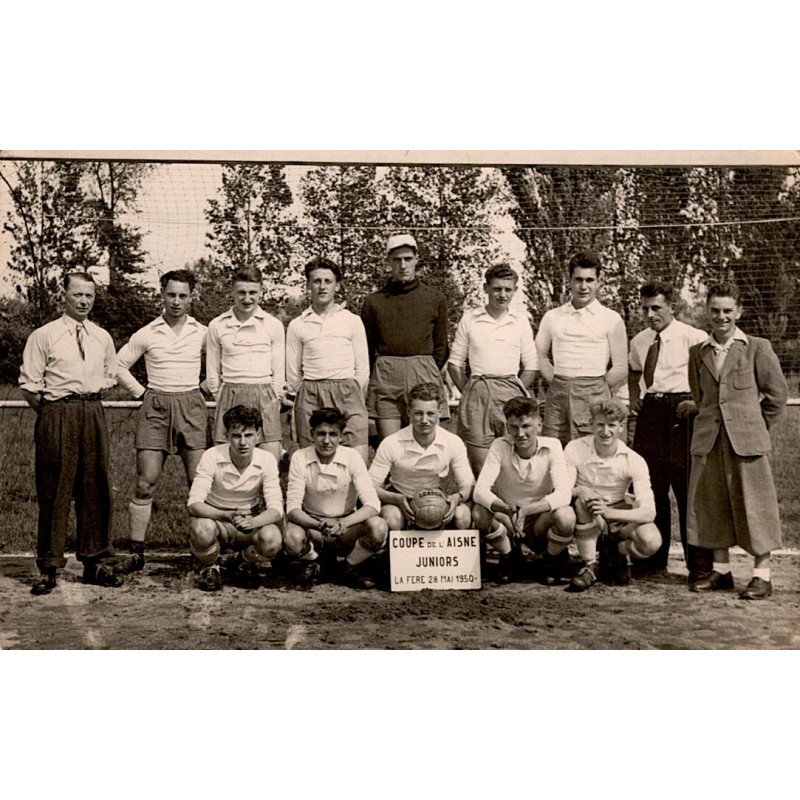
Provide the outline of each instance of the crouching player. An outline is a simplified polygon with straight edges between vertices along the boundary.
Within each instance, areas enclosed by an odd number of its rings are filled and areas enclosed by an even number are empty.
[[[237,404],[225,412],[222,422],[229,442],[211,447],[201,457],[187,502],[190,517],[190,548],[199,572],[197,586],[208,592],[222,589],[219,557],[222,546],[238,551],[232,567],[238,583],[257,586],[258,576],[257,565],[260,559],[271,560],[280,553],[282,545],[281,523],[283,516],[283,506],[276,458],[270,452],[256,447],[262,424],[261,412],[256,408]]]
[[[627,409],[619,400],[605,399],[590,404],[590,415],[593,434],[571,441],[564,450],[567,474],[574,487],[572,491],[577,521],[574,535],[579,554],[584,563],[567,586],[568,591],[579,592],[590,588],[599,578],[605,582],[623,584],[630,581],[629,556],[640,559],[653,555],[661,545],[661,536],[655,524],[655,504],[646,461],[622,441],[626,431]],[[560,582],[557,558],[566,548],[572,537],[562,536],[554,529],[550,530],[542,581],[549,586]],[[633,503],[627,492],[633,484]],[[598,538],[602,535],[598,565]]]
[[[287,492],[287,522],[283,539],[287,554],[297,561],[296,580],[300,585],[310,586],[318,580],[320,573],[320,555],[323,551],[334,559],[342,552],[346,552],[344,582],[356,588],[371,589],[376,584],[363,570],[362,564],[385,545],[388,532],[387,524],[379,515],[380,503],[362,457],[356,449],[339,445],[347,420],[346,416],[336,408],[325,407],[311,412],[309,421],[313,445],[296,451],[290,462]],[[357,499],[361,505],[356,509]]]
[[[552,528],[557,541],[570,541],[575,527],[575,514],[570,505],[572,485],[567,474],[562,446],[558,439],[539,436],[541,425],[538,402],[532,398],[520,396],[509,399],[502,407],[507,433],[493,442],[478,477],[474,493],[473,522],[482,534],[484,541],[499,553],[498,581],[504,583],[511,581],[513,569],[512,553],[521,554],[522,543],[534,552],[542,553],[547,545],[549,532]],[[512,551],[512,538],[518,547]]]
[[[416,493],[425,489],[440,489],[440,480],[452,472],[459,490],[447,496],[448,507],[442,521],[443,526],[450,525],[456,529],[470,529],[472,522],[469,502],[474,482],[464,442],[457,436],[439,426],[439,405],[443,400],[441,389],[437,383],[426,382],[415,385],[408,393],[408,404],[410,425],[386,437],[379,446],[369,472],[381,503],[381,517],[387,522],[389,530],[401,530],[416,523],[410,501]]]

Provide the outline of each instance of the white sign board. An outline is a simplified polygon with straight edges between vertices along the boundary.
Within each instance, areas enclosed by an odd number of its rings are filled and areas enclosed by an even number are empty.
[[[423,531],[411,530],[407,531],[390,531],[389,541],[390,547],[391,591],[416,591],[424,589],[446,590],[459,589],[481,589],[479,545],[479,530],[453,530]]]

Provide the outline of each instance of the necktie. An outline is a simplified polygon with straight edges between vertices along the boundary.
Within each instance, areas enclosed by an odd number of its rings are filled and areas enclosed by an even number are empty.
[[[644,367],[644,374],[645,386],[648,390],[653,383],[655,370],[661,346],[660,334],[657,332],[655,338],[648,350]]]
[[[76,324],[76,336],[78,347],[82,358],[85,362],[84,338],[86,334],[85,326],[81,323]]]

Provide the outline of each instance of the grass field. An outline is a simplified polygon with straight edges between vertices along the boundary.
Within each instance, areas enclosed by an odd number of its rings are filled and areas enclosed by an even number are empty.
[[[33,433],[34,413],[28,409],[1,408],[0,417],[0,552],[17,553],[33,551],[35,545],[37,507],[35,494]],[[772,462],[779,497],[785,547],[800,548],[800,407],[789,407],[780,424],[773,432],[774,452]],[[106,409],[111,434],[112,486],[115,511],[112,526],[112,535],[115,544],[127,539],[127,506],[132,496],[135,484],[135,453],[133,442],[137,411],[130,409]],[[187,518],[185,508],[187,489],[181,464],[178,458],[169,458],[155,495],[154,510],[148,535],[148,545],[153,548],[185,550],[187,539]],[[68,542],[68,549],[73,549],[73,542]]]

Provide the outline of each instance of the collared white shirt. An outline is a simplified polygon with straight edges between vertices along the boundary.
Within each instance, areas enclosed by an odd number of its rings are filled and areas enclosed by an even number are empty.
[[[355,449],[339,446],[329,464],[321,463],[314,447],[310,446],[296,451],[292,456],[289,469],[286,502],[287,514],[296,509],[301,509],[310,514],[323,517],[341,517],[355,510],[357,498],[365,506],[369,506],[380,512],[381,504],[362,457]]]
[[[461,369],[469,362],[471,375],[519,375],[521,365],[523,370],[539,370],[539,361],[534,342],[532,329],[527,317],[512,310],[506,311],[500,318],[494,319],[483,306],[465,312],[458,324],[452,345],[449,363]]]
[[[85,331],[83,338],[84,357],[81,355],[76,333],[78,322],[65,314],[59,318],[33,331],[25,344],[19,382],[21,388],[33,393],[42,393],[45,401],[53,401],[71,394],[83,394],[99,392],[116,385],[117,361],[113,341],[108,332],[87,319],[83,323]]]
[[[547,356],[552,346],[552,361],[556,375],[568,378],[581,377],[601,377],[607,374],[609,365],[615,352],[614,344],[622,345],[623,356],[621,363],[613,362],[614,372],[621,371],[619,381],[627,374],[627,342],[624,323],[620,315],[595,299],[585,307],[578,309],[569,302],[547,312],[542,319],[535,341],[540,357]],[[615,378],[610,375],[609,382],[614,384]]]
[[[511,506],[522,507],[542,499],[546,500],[551,510],[570,505],[572,485],[567,474],[562,446],[557,438],[537,436],[536,449],[530,458],[524,459],[519,456],[510,437],[504,436],[493,441],[476,482],[474,493],[474,501],[489,509],[494,501],[499,500]]]
[[[176,332],[162,315],[134,333],[117,354],[119,368],[117,376],[119,384],[135,397],[141,396],[146,390],[131,373],[129,368],[144,355],[147,374],[148,388],[155,391],[176,393],[189,391],[198,387],[207,327],[191,316],[187,316],[180,331]]]
[[[717,373],[717,378],[720,375],[731,347],[734,341],[740,341],[747,344],[749,340],[746,334],[739,328],[735,327],[733,336],[723,345],[719,344],[713,336],[713,334],[707,336],[702,343],[702,347],[710,346],[713,351]]]
[[[650,481],[649,470],[643,457],[631,449],[622,440],[617,440],[617,448],[613,456],[603,457],[597,453],[593,436],[589,435],[569,442],[564,451],[567,474],[572,485],[590,487],[609,504],[622,500],[632,483],[637,506],[655,512],[655,503]]]
[[[468,498],[474,482],[464,442],[457,436],[437,425],[434,440],[426,449],[414,439],[412,426],[408,426],[384,439],[379,446],[374,459],[369,469],[369,473],[376,488],[383,488],[387,475],[393,487],[406,496],[411,496],[423,489],[439,488],[440,478],[444,478],[451,469],[463,498]]]
[[[333,310],[322,315],[317,314],[311,306],[289,323],[286,342],[286,380],[291,389],[296,391],[302,380],[331,380],[354,379],[364,388],[369,380],[369,358],[366,334],[362,320],[344,307],[336,305]]]
[[[240,322],[231,308],[210,322],[208,328],[206,351],[206,378],[209,390],[215,396],[222,383],[264,384],[271,383],[277,397],[282,397],[285,378],[285,334],[282,322],[259,307],[246,322]]]
[[[642,397],[646,392],[653,393],[689,393],[688,371],[689,351],[690,347],[706,340],[707,336],[705,332],[678,320],[674,319],[660,334],[661,345],[651,387],[646,389],[643,374],[638,381]],[[630,343],[629,366],[633,372],[643,372],[648,351],[655,338],[656,332],[648,327],[635,335]]]
[[[214,446],[204,452],[200,460],[188,497],[187,507],[202,501],[222,510],[234,510],[255,507],[262,497],[267,509],[277,510],[283,515],[283,504],[279,481],[278,466],[275,457],[267,451],[259,448],[254,449],[251,462],[241,473],[234,465],[230,455],[230,446],[226,443]]]

